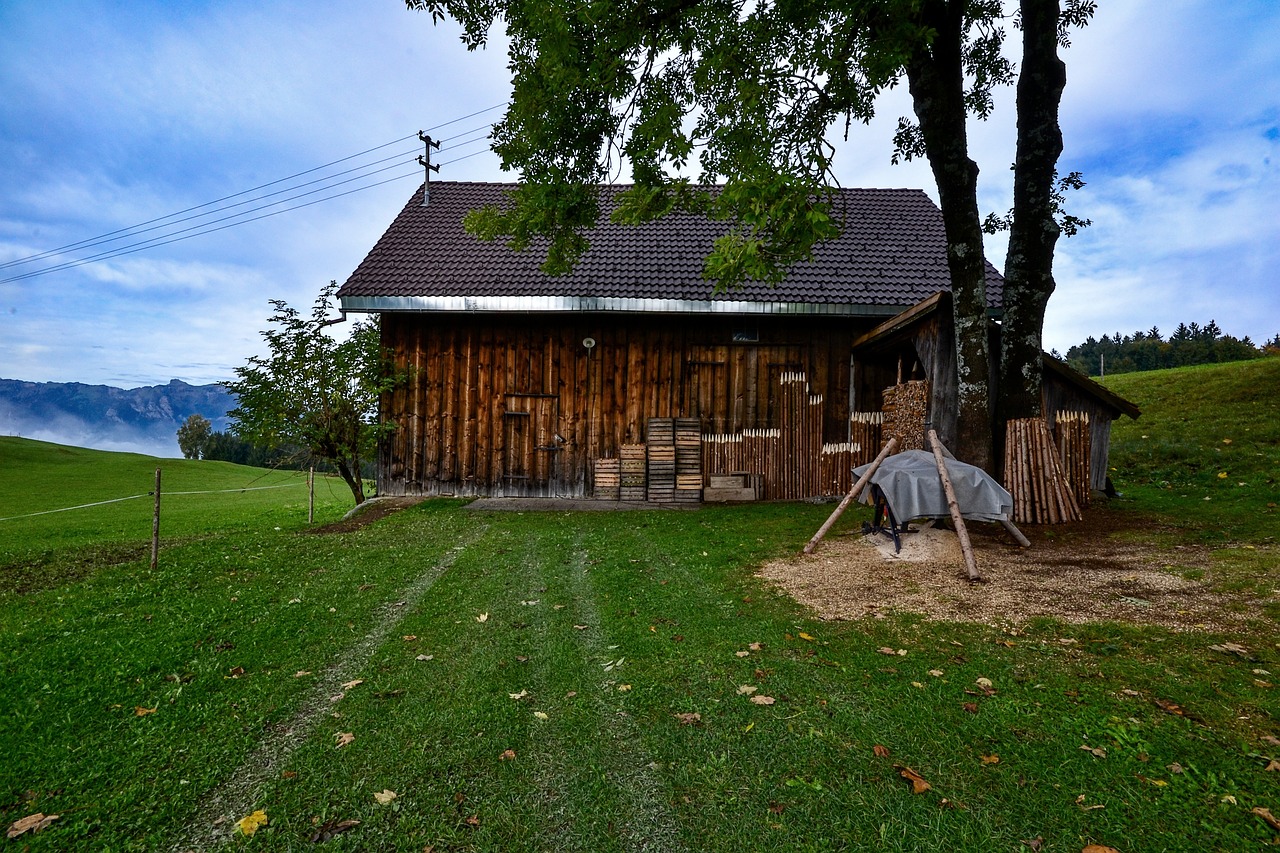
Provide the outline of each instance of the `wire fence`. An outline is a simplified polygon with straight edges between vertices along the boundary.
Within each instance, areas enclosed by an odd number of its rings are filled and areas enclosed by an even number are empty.
[[[0,522],[83,509],[101,506],[154,496],[154,491],[142,493],[72,506],[64,507],[5,517],[0,517]],[[213,494],[238,493],[305,486],[307,482],[298,482],[278,485],[212,490],[184,491],[164,491],[164,496],[200,495]]]

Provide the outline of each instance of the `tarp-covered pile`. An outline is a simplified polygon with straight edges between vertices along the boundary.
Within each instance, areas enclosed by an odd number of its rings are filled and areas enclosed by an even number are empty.
[[[873,475],[870,482],[882,491],[895,517],[901,521],[919,518],[941,518],[949,515],[947,500],[935,460],[931,453],[920,450],[909,450],[889,457],[883,461]],[[949,458],[944,461],[963,517],[971,520],[997,522],[1009,519],[1013,508],[1013,499],[1009,492],[981,468]],[[873,504],[872,489],[865,489],[861,496],[864,503]],[[863,465],[853,471],[855,478],[860,477],[871,465]]]

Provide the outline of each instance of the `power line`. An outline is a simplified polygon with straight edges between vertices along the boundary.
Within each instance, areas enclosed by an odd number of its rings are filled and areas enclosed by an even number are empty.
[[[259,220],[379,186],[419,174],[417,170],[367,185],[255,217],[244,219],[216,227],[210,226],[320,192],[394,168],[412,161],[402,161],[372,172],[255,208],[203,223],[133,244],[108,250],[95,255],[0,279],[0,284],[32,278],[49,273],[73,268],[185,240]],[[440,165],[455,163],[485,153],[488,149],[482,148],[471,153],[446,161]],[[456,150],[487,139],[489,134],[453,145],[447,150]]]
[[[400,154],[378,160],[321,178],[261,196],[249,199],[209,211],[180,219],[174,218],[259,191],[348,161],[417,137],[416,133],[365,150],[295,174],[201,204],[197,205],[163,216],[154,218],[135,225],[107,232],[96,237],[78,241],[36,254],[0,263],[0,269],[3,269],[66,253],[75,249],[82,249],[122,239],[206,216],[303,187],[329,180],[333,178],[405,155]],[[447,127],[506,106],[506,101],[434,126],[432,130]],[[0,283],[18,280],[45,273],[80,265],[79,261],[67,263],[0,280]],[[490,127],[486,125],[457,134],[449,139],[454,139]],[[341,193],[328,198],[336,198],[350,193]],[[162,245],[175,241],[156,242],[155,245]],[[386,182],[379,182],[363,189],[371,188]],[[295,196],[276,203],[280,203],[302,196]],[[351,181],[344,181],[330,186],[337,186]],[[290,210],[309,205],[304,204],[288,209]],[[255,221],[265,217],[257,217],[246,221]],[[156,225],[167,220],[174,220],[162,225]],[[248,213],[253,211],[243,211],[240,213]],[[100,255],[94,259],[103,259]],[[180,231],[169,234],[184,233]],[[155,226],[148,229],[144,226]]]
[[[260,220],[393,182],[418,175],[419,171],[415,167],[414,171],[340,193],[269,213],[167,240],[159,238],[136,247],[116,251],[73,262],[67,262],[56,267],[38,270],[0,280],[0,284],[39,276],[49,272],[64,270],[173,243],[224,230],[237,226]],[[476,154],[484,152],[479,150]]]

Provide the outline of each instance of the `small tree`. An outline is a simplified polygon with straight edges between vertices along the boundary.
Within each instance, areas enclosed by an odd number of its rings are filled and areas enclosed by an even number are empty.
[[[354,323],[346,340],[337,340],[326,333],[338,284],[333,280],[318,294],[309,317],[305,316],[282,300],[270,300],[275,312],[270,321],[273,327],[262,332],[270,352],[267,357],[251,357],[247,365],[236,369],[237,380],[223,383],[237,398],[239,405],[228,414],[234,421],[232,431],[241,438],[273,448],[294,446],[314,460],[329,461],[348,485],[358,505],[365,500],[361,464],[374,455],[379,437],[395,426],[378,424],[378,403],[382,393],[392,388],[397,380],[383,358],[378,320]]]
[[[177,432],[177,438],[180,449],[186,459],[202,459],[212,432],[212,426],[211,421],[198,414],[191,414]]]

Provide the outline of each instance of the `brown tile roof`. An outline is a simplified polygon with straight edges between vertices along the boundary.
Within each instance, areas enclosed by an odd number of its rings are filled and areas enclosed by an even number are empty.
[[[527,252],[514,252],[499,241],[486,244],[463,231],[461,220],[467,211],[489,204],[501,205],[515,184],[432,182],[429,207],[422,207],[420,187],[337,294],[345,303],[369,310],[393,298],[406,308],[416,298],[432,299],[438,305],[469,297],[497,304],[505,299],[550,297],[607,300],[630,299],[712,302],[793,303],[814,306],[860,306],[874,315],[891,306],[905,308],[949,286],[942,218],[939,209],[922,191],[910,189],[845,189],[835,191],[834,214],[846,217],[842,236],[817,247],[812,261],[795,265],[777,288],[760,282],[717,295],[702,274],[704,259],[725,225],[701,216],[678,213],[641,226],[616,225],[608,221],[615,194],[626,186],[602,186],[601,224],[587,235],[592,246],[570,274],[551,278],[538,269],[546,253],[536,244]],[[998,309],[1003,280],[997,271],[987,263],[988,303]]]

